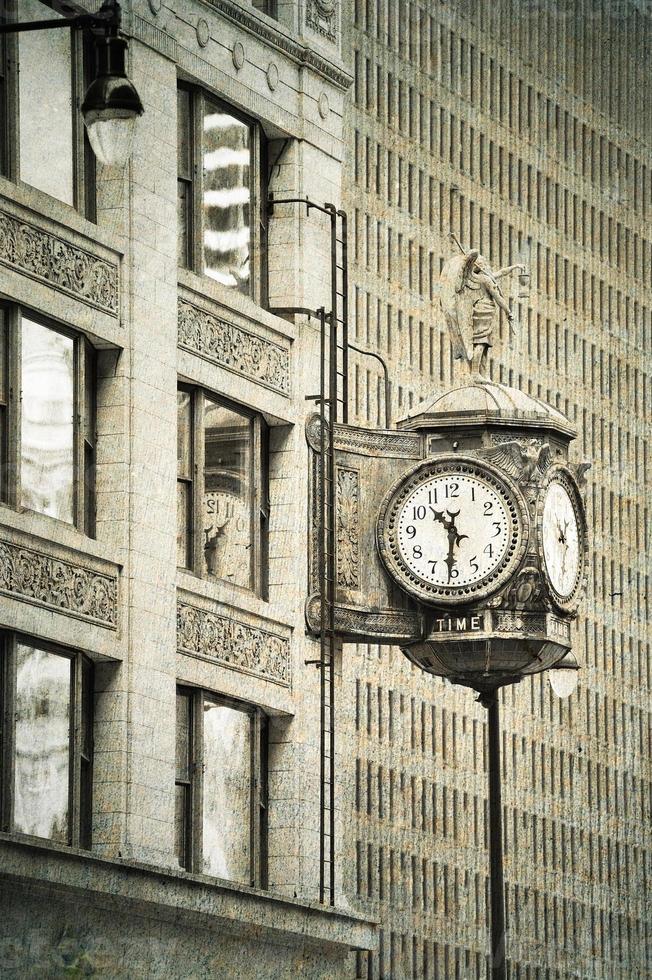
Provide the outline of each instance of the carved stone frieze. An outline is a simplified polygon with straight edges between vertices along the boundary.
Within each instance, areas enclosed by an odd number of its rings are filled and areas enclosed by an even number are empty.
[[[118,620],[117,599],[117,575],[108,574],[39,552],[13,543],[2,541],[0,545],[0,592],[14,598],[39,604],[111,629],[116,629]]]
[[[207,610],[184,601],[178,601],[177,606],[177,646],[180,651],[206,657],[230,668],[252,674],[288,687],[291,679],[290,650],[289,637],[280,635],[270,630],[239,621],[232,616]]]
[[[421,438],[416,434],[390,430],[376,430],[344,425],[336,425],[334,429],[334,447],[339,450],[374,456],[389,456],[395,458],[417,459],[421,458]]]
[[[338,468],[336,475],[336,516],[337,538],[337,584],[350,589],[359,588],[359,502],[360,492],[358,471],[352,469]]]
[[[289,350],[267,339],[258,336],[180,298],[178,306],[178,342],[179,346],[233,372],[288,396],[290,387],[289,360]]]
[[[111,315],[117,317],[119,312],[119,272],[117,263],[106,261],[52,233],[0,210],[0,262],[47,284]]]
[[[329,41],[336,42],[337,0],[307,0],[306,9],[306,25],[329,40]]]

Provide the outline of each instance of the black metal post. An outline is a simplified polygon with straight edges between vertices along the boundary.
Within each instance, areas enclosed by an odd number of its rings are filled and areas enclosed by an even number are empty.
[[[502,810],[501,791],[500,728],[498,694],[497,690],[482,694],[479,700],[488,710],[488,777],[489,799],[489,838],[491,929],[491,957],[488,975],[491,980],[505,980],[506,975],[505,946],[505,912],[504,889]]]

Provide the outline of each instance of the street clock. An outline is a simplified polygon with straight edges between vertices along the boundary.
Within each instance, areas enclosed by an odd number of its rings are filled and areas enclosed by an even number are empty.
[[[565,611],[572,611],[577,607],[582,589],[586,565],[587,533],[583,503],[575,479],[565,467],[557,466],[550,471],[539,502],[539,532],[540,546],[543,557],[543,567],[553,603]]]
[[[468,456],[446,455],[429,461],[412,470],[392,487],[381,508],[377,529],[379,550],[387,569],[405,591],[423,601],[443,606],[466,604],[490,594],[509,578],[521,560],[529,538],[529,521],[527,507],[519,488],[494,467]]]

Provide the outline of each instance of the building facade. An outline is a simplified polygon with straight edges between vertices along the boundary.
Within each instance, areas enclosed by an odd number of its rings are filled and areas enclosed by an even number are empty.
[[[319,389],[319,331],[314,321],[270,312],[277,307],[319,308],[330,297],[330,219],[292,203],[268,208],[268,196],[340,204],[343,102],[352,79],[341,58],[341,11],[326,3],[137,0],[124,4],[122,30],[129,43],[128,73],[145,107],[125,169],[97,165],[86,140],[79,107],[92,67],[92,38],[65,29],[6,35],[2,38],[2,176],[0,180],[0,287],[2,312],[0,570],[2,669],[2,824],[0,836],[1,973],[10,976],[330,977],[347,973],[351,949],[374,946],[374,926],[347,903],[340,887],[332,903],[319,903],[319,683],[314,640],[305,636],[307,491],[304,395]],[[20,0],[6,17],[19,22],[58,18],[98,6]]]
[[[565,702],[550,694],[545,676],[525,681],[502,696],[508,975],[524,979],[652,977],[649,571],[649,463],[652,350],[651,111],[646,95],[652,28],[643,3],[466,3],[310,0],[132,0],[122,12],[130,75],[146,107],[126,169],[99,168],[85,139],[79,106],[93,69],[90,39],[63,31],[4,36],[1,54],[0,332],[0,638],[2,649],[0,887],[2,972],[10,976],[64,976],[474,978],[486,975],[487,856],[485,720],[471,693],[421,675],[395,648],[345,645],[336,665],[334,879],[326,881],[321,807],[319,644],[306,633],[309,534],[307,416],[320,389],[320,335],[316,316],[286,311],[331,309],[331,205],[349,213],[350,339],[388,360],[391,420],[461,379],[439,309],[437,280],[453,234],[497,263],[525,262],[531,274],[514,286],[515,337],[502,322],[490,375],[557,406],[579,430],[574,458],[593,461],[588,480],[592,559],[588,598],[574,629],[574,647],[583,665],[578,691]],[[372,428],[385,424],[384,384],[373,359],[350,352],[349,420]],[[19,0],[11,19],[34,20],[98,6]]]
[[[392,419],[402,418],[420,399],[461,382],[460,362],[454,362],[437,291],[440,266],[456,249],[449,236],[481,251],[495,267],[524,261],[532,278],[515,282],[510,302],[517,315],[512,339],[505,320],[491,362],[491,377],[560,408],[579,431],[573,458],[593,461],[587,479],[591,556],[588,595],[573,630],[573,645],[582,665],[578,689],[567,701],[556,699],[544,674],[524,681],[501,696],[508,976],[522,978],[639,978],[652,976],[650,804],[652,800],[649,603],[652,248],[648,222],[652,205],[651,118],[644,80],[650,68],[652,27],[646,5],[631,3],[402,3],[352,2],[347,55],[356,79],[345,127],[345,204],[351,227],[352,340],[383,355],[390,365]],[[349,889],[380,923],[378,951],[357,956],[358,978],[472,978],[486,976],[488,880],[485,713],[471,692],[420,674],[395,648],[360,646],[345,651],[343,701],[351,710],[350,777],[353,811]],[[383,378],[372,360],[351,354],[351,421],[378,427],[385,419]]]

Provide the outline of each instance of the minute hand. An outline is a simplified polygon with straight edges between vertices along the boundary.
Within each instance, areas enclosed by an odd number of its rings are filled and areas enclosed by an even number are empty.
[[[469,537],[466,535],[460,535],[455,524],[455,518],[459,515],[460,511],[452,512],[448,510],[446,512],[451,520],[447,520],[443,512],[433,511],[434,519],[442,524],[447,532],[448,540],[448,554],[445,560],[445,563],[448,569],[448,583],[452,578],[452,572],[457,563],[457,560],[454,555],[454,549],[459,545],[461,541]]]

